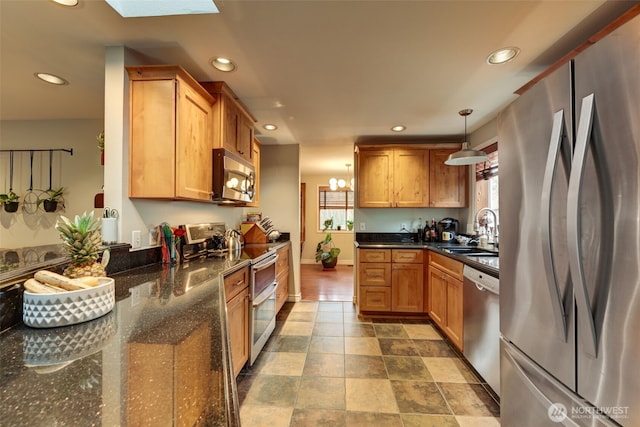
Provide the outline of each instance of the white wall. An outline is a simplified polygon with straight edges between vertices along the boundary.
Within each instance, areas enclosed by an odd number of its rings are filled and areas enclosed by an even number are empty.
[[[73,149],[73,156],[65,152],[53,152],[52,189],[64,187],[65,210],[55,213],[45,213],[41,206],[35,213],[24,212],[21,205],[17,213],[8,213],[1,209],[0,214],[0,248],[17,248],[61,243],[54,225],[60,214],[70,217],[93,210],[95,194],[100,193],[103,181],[103,168],[100,164],[100,151],[97,146],[96,136],[104,128],[101,120],[41,120],[36,121],[1,121],[0,126],[0,149],[43,149],[58,148]],[[14,159],[13,191],[19,195],[21,204],[25,201],[24,197],[30,186],[30,159],[29,152],[15,152]],[[33,173],[33,189],[47,190],[49,186],[49,152],[34,152]],[[5,193],[9,192],[9,152],[1,152],[0,157],[0,192]]]
[[[299,145],[262,145],[261,150],[261,160],[260,175],[261,179],[260,208],[247,208],[246,211],[258,211],[272,219],[274,225],[277,230],[290,233],[293,274],[290,278],[288,301],[297,301],[301,300],[300,281],[300,180],[299,155]]]
[[[316,247],[318,242],[324,240],[325,234],[319,227],[318,212],[318,186],[327,186],[330,175],[302,175],[302,181],[306,183],[306,220],[305,222],[306,228],[305,232],[306,236],[301,258],[301,264],[314,264]],[[332,239],[336,247],[341,249],[338,262],[342,265],[353,265],[354,261],[354,232],[331,230]]]

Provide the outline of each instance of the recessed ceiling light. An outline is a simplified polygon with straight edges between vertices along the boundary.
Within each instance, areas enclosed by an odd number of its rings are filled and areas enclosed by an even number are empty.
[[[78,5],[78,0],[51,0],[54,2],[64,6],[71,7]]]
[[[405,126],[401,125],[397,125],[395,126],[394,126],[390,129],[394,132],[401,132],[405,130],[406,128]]]
[[[217,69],[224,72],[230,72],[235,70],[236,68],[236,64],[229,59],[224,57],[216,57],[211,60],[211,65]]]
[[[46,73],[34,73],[34,76],[38,78],[39,79],[51,84],[58,85],[67,85],[70,83],[64,79],[58,76],[52,74]]]
[[[516,47],[506,47],[508,48],[503,48],[495,51],[490,54],[486,59],[487,63],[492,64],[501,64],[509,61],[516,57],[519,53],[520,49]]]
[[[264,130],[273,131],[277,129],[278,129],[277,125],[273,124],[267,124],[263,125]]]

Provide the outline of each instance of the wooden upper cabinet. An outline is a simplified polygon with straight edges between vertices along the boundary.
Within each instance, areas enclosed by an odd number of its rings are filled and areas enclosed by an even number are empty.
[[[212,188],[212,106],[215,101],[188,73],[178,66],[139,66],[127,68],[130,80],[130,133],[129,198],[159,198],[210,201]]]
[[[450,154],[459,150],[457,149],[431,149],[429,156],[429,179],[430,207],[466,207],[468,198],[467,194],[468,166],[451,166],[444,164]]]
[[[429,165],[429,152],[425,149],[394,149],[393,169],[394,207],[428,207],[429,193],[429,184],[428,186],[429,175],[428,171]]]
[[[406,145],[395,147],[377,147],[373,146],[359,147],[357,179],[358,204],[359,208],[419,207],[467,207],[467,192],[468,167],[460,166],[450,166],[443,164],[449,155],[458,149],[424,148],[415,148]]]
[[[358,199],[359,207],[363,208],[372,207],[392,207],[392,187],[391,178],[393,170],[393,150],[361,150],[358,154],[358,176],[357,181]]]
[[[358,154],[358,197],[359,207],[428,207],[428,149],[393,148],[391,149],[361,149]]]
[[[247,160],[252,161],[254,151],[252,148],[254,141],[254,124],[256,120],[239,100],[228,85],[224,82],[202,82],[201,84],[217,101],[213,108],[213,144],[214,148],[224,148]]]
[[[252,202],[245,205],[248,207],[259,207],[260,199],[260,168],[261,148],[261,144],[255,137],[252,146],[252,161],[254,168],[255,173],[254,186],[254,197]]]

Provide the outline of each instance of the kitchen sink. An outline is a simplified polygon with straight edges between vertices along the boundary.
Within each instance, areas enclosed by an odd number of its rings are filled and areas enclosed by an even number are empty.
[[[475,247],[440,247],[444,252],[461,255],[468,256],[477,256],[498,257],[499,253]]]

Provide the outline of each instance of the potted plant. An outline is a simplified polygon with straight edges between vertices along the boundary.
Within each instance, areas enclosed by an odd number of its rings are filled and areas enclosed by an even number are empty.
[[[45,193],[46,197],[41,199],[39,198],[37,203],[38,205],[43,204],[44,210],[47,212],[56,212],[58,205],[58,203],[63,201],[62,197],[64,192],[64,188],[62,187],[56,190],[49,190]]]
[[[327,233],[322,241],[317,244],[315,257],[315,261],[317,262],[321,261],[324,268],[334,268],[337,263],[338,256],[341,250],[335,246],[333,242],[331,233]]]
[[[348,231],[352,231],[354,226],[354,221],[352,220],[347,220],[346,224],[347,226]]]
[[[325,231],[328,229],[332,229],[333,227],[333,218],[329,219],[328,219],[323,222],[323,231]]]
[[[4,206],[4,210],[11,213],[16,212],[18,208],[19,202],[19,196],[15,192],[11,191],[7,194],[0,194],[0,201]]]

